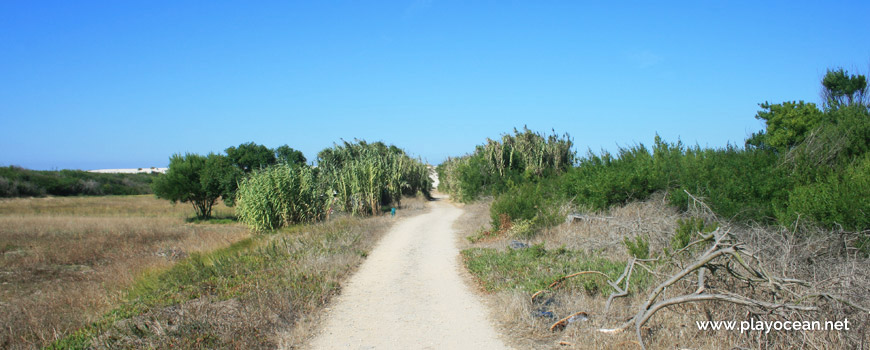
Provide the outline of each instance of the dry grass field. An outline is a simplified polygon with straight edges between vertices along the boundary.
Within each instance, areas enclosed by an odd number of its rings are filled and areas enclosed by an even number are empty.
[[[227,246],[248,236],[248,230],[241,224],[187,223],[193,211],[188,205],[170,203],[146,194],[142,196],[62,197],[10,199],[0,200],[0,310],[0,348],[36,348],[44,346],[76,329],[94,321],[120,301],[124,291],[142,272],[164,268],[194,252],[204,252]],[[218,217],[232,215],[232,209],[221,205],[216,210]]]
[[[295,348],[305,343],[318,322],[320,311],[396,219],[427,211],[425,198],[405,198],[396,218],[385,215],[365,219],[341,214],[321,223],[288,227],[275,232],[252,235],[246,226],[233,222],[233,209],[220,205],[215,208],[216,219],[203,222],[192,220],[193,210],[187,205],[174,205],[150,196],[17,199],[0,201],[0,325],[0,348],[21,349],[48,347],[57,349],[80,348]]]

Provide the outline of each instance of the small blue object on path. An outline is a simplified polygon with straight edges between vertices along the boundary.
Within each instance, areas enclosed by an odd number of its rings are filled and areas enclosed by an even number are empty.
[[[391,216],[394,217],[396,213],[396,208],[394,207],[392,208],[391,209]]]

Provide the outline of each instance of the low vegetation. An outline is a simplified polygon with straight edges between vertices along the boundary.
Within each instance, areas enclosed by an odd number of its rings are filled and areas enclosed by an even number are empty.
[[[97,319],[120,301],[124,290],[142,273],[163,269],[198,252],[208,252],[248,237],[248,231],[238,224],[222,225],[194,225],[185,223],[188,215],[183,207],[174,206],[149,196],[61,197],[0,200],[0,310],[0,349],[28,349],[42,347]],[[214,209],[219,216],[231,215],[231,209],[220,205]]]
[[[170,268],[153,270],[138,278],[122,297],[120,303],[85,327],[54,342],[50,347],[58,349],[75,348],[267,348],[300,346],[307,338],[319,312],[338,291],[341,283],[360,263],[394,220],[386,215],[373,218],[342,216],[316,224],[285,227],[268,235],[250,236],[227,247],[208,252],[191,254]],[[425,198],[407,198],[400,215],[413,215],[424,210]]]
[[[847,318],[867,324],[869,279],[862,272],[855,275],[853,267],[867,265],[870,199],[870,118],[865,77],[833,69],[823,79],[823,107],[807,102],[763,103],[756,117],[767,126],[747,140],[745,145],[713,149],[666,142],[657,137],[651,149],[641,145],[621,149],[616,153],[590,154],[567,164],[544,161],[545,169],[531,172],[497,165],[506,158],[492,157],[493,150],[508,149],[519,133],[504,136],[501,142],[489,140],[469,155],[449,160],[438,167],[442,190],[463,202],[484,198],[488,215],[474,227],[464,229],[472,245],[462,252],[468,268],[500,303],[507,328],[519,329],[524,346],[550,347],[557,338],[578,346],[634,343],[642,347],[720,347],[723,343],[752,348],[856,348],[868,343],[866,325],[849,332],[770,332],[746,338],[726,331],[713,333],[699,331],[695,322],[705,320],[840,320]],[[531,154],[548,155],[560,139],[538,137]],[[625,208],[641,210],[628,221]],[[682,337],[670,337],[678,328]],[[567,326],[578,319],[586,323]]]
[[[94,195],[126,195],[151,194],[150,184],[159,174],[114,174],[94,173],[78,170],[41,171],[25,169],[16,166],[0,167],[0,198],[21,197],[65,196]]]

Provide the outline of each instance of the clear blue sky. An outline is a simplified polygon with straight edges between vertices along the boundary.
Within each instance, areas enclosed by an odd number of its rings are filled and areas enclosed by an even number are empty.
[[[303,151],[309,159],[341,138],[390,142],[433,163],[468,152],[486,139],[526,125],[533,130],[569,132],[580,153],[651,141],[656,132],[666,139],[715,147],[742,141],[763,125],[753,118],[761,101],[819,100],[819,82],[827,68],[842,67],[865,74],[870,66],[870,2],[737,1],[635,2],[581,1],[237,1],[6,1],[0,3],[0,165],[18,165],[35,169],[71,168],[76,169],[165,166],[171,154],[181,152],[207,153],[251,141],[273,147],[286,144]]]

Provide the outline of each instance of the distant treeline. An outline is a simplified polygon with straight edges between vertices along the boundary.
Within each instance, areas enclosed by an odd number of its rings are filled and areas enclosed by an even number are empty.
[[[851,75],[840,69],[829,71],[822,82],[824,100],[821,106],[804,102],[763,103],[756,117],[765,123],[766,128],[750,137],[743,146],[732,145],[717,149],[686,146],[679,142],[669,143],[657,137],[652,148],[641,145],[620,149],[615,155],[605,152],[576,158],[570,148],[572,141],[568,136],[547,136],[526,130],[485,142],[469,155],[449,159],[438,167],[440,182],[439,189],[462,201],[471,201],[485,194],[496,197],[491,210],[494,228],[498,228],[505,214],[512,220],[527,220],[540,227],[560,222],[558,207],[568,200],[580,209],[601,210],[635,200],[642,200],[657,192],[666,192],[672,205],[684,208],[695,199],[703,201],[720,216],[738,221],[785,225],[810,222],[826,228],[860,232],[870,229],[870,117],[867,82],[863,75]]]
[[[94,173],[78,170],[41,171],[31,170],[16,166],[0,167],[0,197],[40,197],[48,195],[57,196],[102,195],[125,195],[148,194],[152,193],[150,185],[157,174],[118,174]]]

